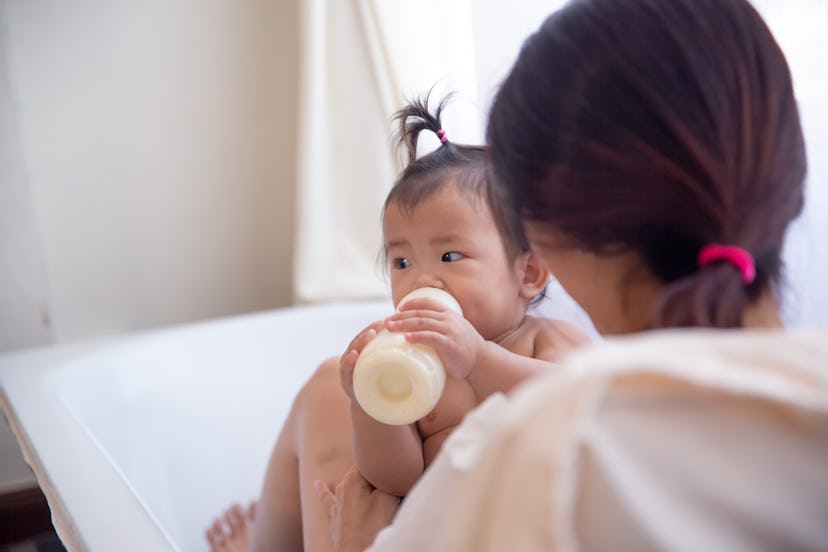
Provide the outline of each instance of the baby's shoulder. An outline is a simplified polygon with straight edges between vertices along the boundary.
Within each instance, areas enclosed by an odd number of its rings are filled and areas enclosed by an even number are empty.
[[[537,357],[545,356],[551,351],[555,351],[554,356],[574,348],[590,343],[590,337],[584,329],[573,323],[565,320],[527,315],[526,320],[527,329],[533,335],[534,349]]]
[[[534,315],[526,315],[526,323],[532,331],[538,336],[568,339],[577,343],[590,341],[589,336],[585,329],[574,323],[566,320]]]

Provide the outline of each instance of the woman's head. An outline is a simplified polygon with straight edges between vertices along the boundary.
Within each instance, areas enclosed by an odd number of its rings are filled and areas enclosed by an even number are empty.
[[[408,164],[388,195],[383,211],[384,254],[390,271],[391,289],[395,304],[412,290],[424,286],[438,287],[453,294],[463,309],[464,315],[485,339],[493,339],[515,327],[523,318],[529,301],[544,290],[549,274],[530,251],[519,216],[507,206],[503,190],[490,186],[484,147],[456,145],[448,140],[441,125],[440,116],[446,100],[440,103],[433,115],[427,110],[428,97],[413,102],[397,114],[400,130],[400,142],[407,148]],[[419,132],[432,131],[441,138],[441,145],[434,151],[417,159],[416,150]]]
[[[650,325],[656,327],[685,325],[740,326],[745,308],[770,292],[780,276],[782,249],[786,228],[802,209],[805,160],[803,140],[788,67],[779,48],[761,18],[745,0],[576,0],[552,16],[528,39],[493,104],[487,129],[495,180],[506,189],[537,241],[549,247],[584,251],[598,255],[634,255],[658,284]],[[714,263],[701,270],[696,259],[703,246],[716,243],[740,246],[755,258],[756,279],[743,285],[739,272],[727,263]]]

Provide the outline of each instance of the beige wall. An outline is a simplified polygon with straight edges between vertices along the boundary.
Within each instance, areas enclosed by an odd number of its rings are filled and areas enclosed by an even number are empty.
[[[9,69],[4,37],[0,34],[0,351],[10,348],[34,346],[49,343],[52,339],[47,311],[43,252],[36,223],[31,189],[23,160],[18,107],[12,99]]]
[[[0,350],[84,338],[281,306],[290,303],[294,189],[294,147],[297,68],[297,5],[295,1],[245,0],[73,0],[0,0],[0,109],[3,171],[0,175],[0,249]]]

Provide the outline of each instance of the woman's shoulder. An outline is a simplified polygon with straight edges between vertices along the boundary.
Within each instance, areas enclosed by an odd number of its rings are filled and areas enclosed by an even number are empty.
[[[754,402],[818,415],[828,420],[828,329],[808,330],[659,330],[628,337],[611,338],[574,352],[566,358],[559,369],[529,382],[513,394],[512,424],[519,428],[527,419],[560,417],[561,413],[551,413],[568,402],[572,408],[565,417],[569,424],[579,425],[607,410],[607,405],[628,404],[651,404],[657,413],[676,404],[689,404],[701,397],[712,398],[724,404],[735,404],[737,398],[745,404]]]
[[[650,549],[660,542],[688,542],[690,549],[706,549],[711,543],[744,542],[746,549],[759,548],[768,540],[788,544],[825,542],[828,487],[823,474],[828,444],[828,369],[823,367],[828,356],[828,330],[760,331],[670,330],[605,340],[570,356],[559,369],[529,381],[509,397],[509,405],[493,432],[487,452],[462,491],[467,495],[463,510],[469,528],[478,527],[477,541],[505,544],[518,537],[544,543],[544,549],[580,542],[584,548]],[[450,538],[465,534],[461,519],[451,519]],[[480,531],[479,518],[495,520]]]
[[[570,402],[573,410],[565,418],[576,424],[576,418],[589,418],[610,401],[620,397],[685,397],[698,394],[747,397],[828,414],[828,329],[794,330],[732,330],[678,329],[653,331],[626,337],[612,337],[574,351],[566,357],[559,369],[527,382],[512,395],[512,416],[514,426],[521,426],[527,418],[549,418],[553,413],[540,411],[560,408]]]
[[[828,328],[800,329],[736,329],[728,330],[695,328],[657,330],[621,337],[610,337],[571,356],[566,366],[575,372],[598,371],[614,374],[633,372],[659,373],[702,382],[709,380],[721,383],[744,377],[753,378],[762,377],[785,378],[825,385],[828,392],[828,368],[824,365],[828,355]]]
[[[610,338],[569,358],[556,382],[554,375],[541,377],[535,389],[527,388],[524,396],[515,396],[515,419],[510,421],[515,434],[530,419],[565,420],[556,430],[571,437],[558,451],[560,458],[574,459],[564,477],[570,489],[579,488],[562,507],[567,512],[577,502],[591,512],[614,511],[622,521],[625,512],[636,510],[640,522],[634,531],[628,524],[614,534],[603,525],[613,514],[588,516],[578,528],[570,527],[585,548],[642,548],[642,543],[654,537],[651,527],[664,528],[659,538],[698,544],[744,541],[747,549],[761,547],[764,538],[805,548],[828,537],[823,518],[828,509],[828,488],[823,473],[828,446],[828,329],[766,330],[659,330],[625,338]],[[693,518],[697,532],[687,534],[681,521]],[[597,483],[619,491],[591,494]],[[673,518],[667,512],[685,512],[685,517]],[[739,523],[751,519],[750,530]],[[620,536],[632,540],[612,542]]]

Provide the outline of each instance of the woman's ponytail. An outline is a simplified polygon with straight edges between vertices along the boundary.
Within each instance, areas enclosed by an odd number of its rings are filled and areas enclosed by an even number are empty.
[[[653,328],[680,327],[708,327],[733,328],[742,326],[742,314],[748,302],[748,291],[733,268],[725,265],[717,265],[708,267],[679,280],[666,285],[662,290],[660,298],[656,305],[654,319],[652,324]]]

